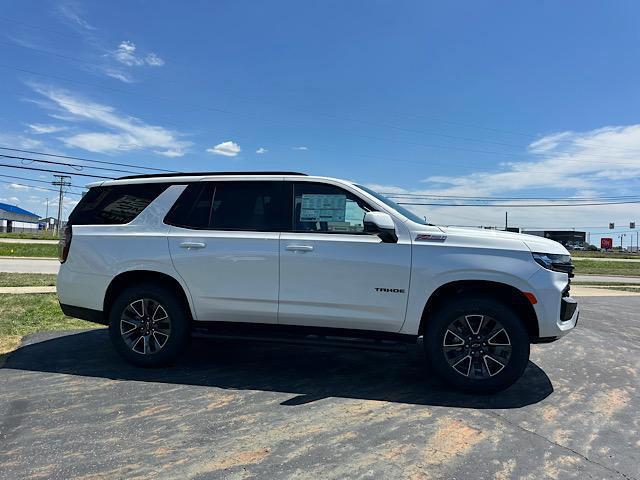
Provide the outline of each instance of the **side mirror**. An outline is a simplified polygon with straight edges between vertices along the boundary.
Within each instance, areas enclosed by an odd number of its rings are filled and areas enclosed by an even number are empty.
[[[368,233],[377,234],[384,243],[397,243],[398,239],[395,228],[395,224],[392,218],[389,214],[382,212],[367,212],[363,218],[364,231]]]

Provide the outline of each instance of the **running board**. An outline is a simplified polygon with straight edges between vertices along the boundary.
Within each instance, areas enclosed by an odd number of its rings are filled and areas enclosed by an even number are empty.
[[[356,338],[329,336],[309,334],[307,335],[282,335],[274,336],[254,334],[237,334],[218,333],[201,329],[194,329],[192,333],[192,337],[199,338],[230,340],[259,341],[257,342],[320,347],[331,347],[360,350],[368,350],[388,352],[405,353],[409,351],[409,344],[404,341],[399,341],[380,339]]]

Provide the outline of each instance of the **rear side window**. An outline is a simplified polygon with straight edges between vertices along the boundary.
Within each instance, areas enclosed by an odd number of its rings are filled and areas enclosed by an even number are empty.
[[[139,214],[170,185],[165,183],[152,183],[150,184],[135,184],[95,187],[91,188],[82,198],[69,217],[69,223],[73,225],[125,224],[131,222]]]
[[[285,218],[282,181],[245,181],[241,182],[204,182],[189,185],[178,200],[165,219],[165,223],[185,228],[198,229],[244,231],[282,231]]]

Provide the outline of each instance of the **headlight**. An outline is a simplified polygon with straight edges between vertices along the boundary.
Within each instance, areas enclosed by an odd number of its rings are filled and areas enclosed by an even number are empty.
[[[550,270],[569,274],[569,278],[573,276],[574,267],[571,261],[570,255],[543,253],[532,252],[532,254],[535,261],[544,268]]]

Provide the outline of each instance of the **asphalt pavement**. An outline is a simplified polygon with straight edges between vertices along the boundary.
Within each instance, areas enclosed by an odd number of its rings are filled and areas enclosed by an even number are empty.
[[[640,460],[640,393],[638,383],[640,368],[640,297],[590,298],[583,298],[579,328],[553,344],[535,346],[525,376],[507,391],[491,396],[461,394],[447,388],[433,377],[417,352],[399,353],[235,341],[194,340],[187,355],[175,366],[167,369],[140,369],[125,364],[111,349],[105,329],[74,333],[32,334],[0,371],[0,478],[311,478],[452,478],[463,479],[496,478],[638,478]]]

